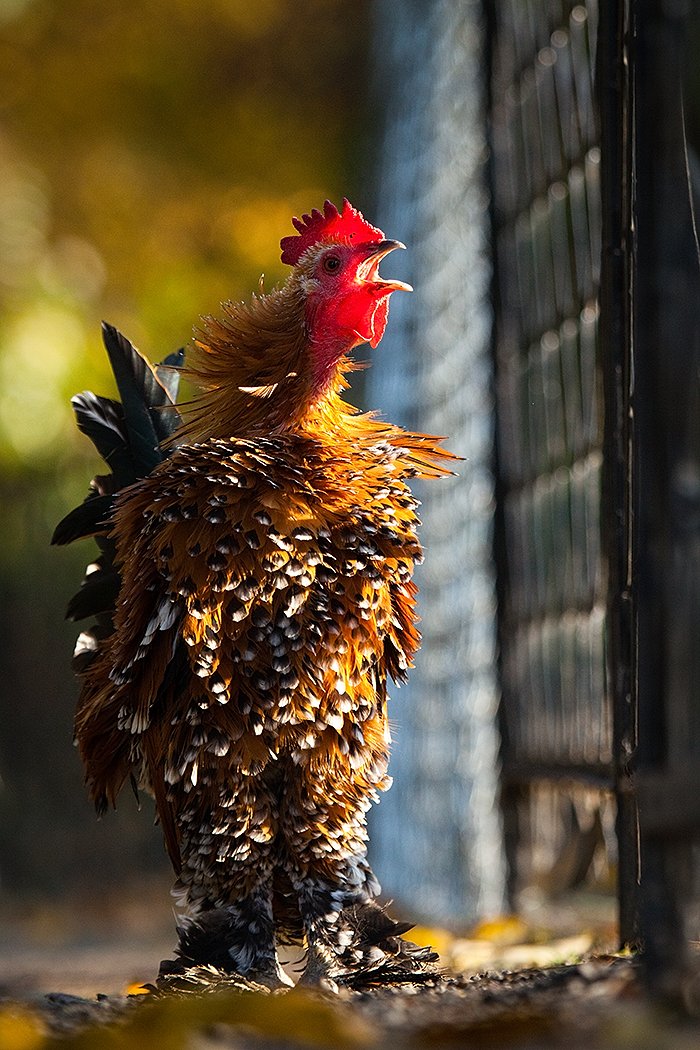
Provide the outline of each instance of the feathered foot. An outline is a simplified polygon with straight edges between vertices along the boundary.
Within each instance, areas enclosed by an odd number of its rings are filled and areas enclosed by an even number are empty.
[[[161,963],[157,984],[158,990],[166,990],[199,992],[222,985],[243,990],[270,991],[291,987],[293,983],[281,968],[277,955],[272,914],[268,902],[254,896],[234,905],[202,912],[195,918],[186,918],[178,929],[179,941],[175,960],[166,960]]]
[[[265,994],[289,987],[282,979],[275,982],[271,980],[266,983],[226,971],[211,965],[188,965],[182,961],[177,960],[162,960],[155,986],[148,986],[154,994],[199,995],[227,990]]]
[[[396,922],[388,916],[383,908],[371,901],[346,906],[331,922],[328,915],[317,921],[307,931],[308,961],[300,983],[332,990],[339,985],[355,989],[381,984],[426,982],[440,978],[439,957],[431,948],[422,947],[403,939],[402,935],[412,929],[412,924]]]

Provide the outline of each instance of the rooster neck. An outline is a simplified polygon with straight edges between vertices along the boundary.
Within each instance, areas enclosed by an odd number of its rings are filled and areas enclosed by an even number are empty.
[[[347,384],[342,376],[353,367],[340,347],[322,348],[311,346],[306,318],[304,287],[290,279],[282,288],[265,295],[253,297],[248,303],[224,303],[222,318],[206,318],[195,338],[193,355],[186,374],[201,391],[183,408],[185,420],[177,439],[189,443],[215,438],[265,436],[287,431],[320,431],[326,423],[334,432],[341,426],[346,413],[353,411],[337,394]]]

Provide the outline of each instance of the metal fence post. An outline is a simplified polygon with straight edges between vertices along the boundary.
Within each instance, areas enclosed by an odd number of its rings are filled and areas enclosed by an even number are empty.
[[[632,422],[631,317],[632,308],[631,259],[632,173],[631,96],[628,47],[629,15],[627,0],[607,0],[601,5],[598,44],[597,89],[601,133],[602,244],[600,307],[601,356],[604,390],[605,418],[604,426],[603,539],[608,575],[607,626],[607,654],[608,686],[612,697],[618,853],[619,938],[623,945],[638,941],[639,860],[636,799],[633,788],[633,773],[637,744],[636,689],[634,649],[631,488]]]
[[[698,752],[700,736],[700,401],[700,267],[684,128],[682,86],[689,3],[660,0],[633,0],[631,10],[634,125],[633,363],[635,382],[633,399],[635,446],[634,490],[639,722],[639,784],[642,861],[641,922],[647,973],[655,987],[676,994],[687,963],[684,914],[689,898],[694,846],[700,827]]]

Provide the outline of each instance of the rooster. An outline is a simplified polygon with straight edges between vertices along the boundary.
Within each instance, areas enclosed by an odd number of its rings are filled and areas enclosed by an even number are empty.
[[[151,793],[177,879],[175,890],[183,911],[176,959],[162,963],[160,981],[186,984],[217,977],[273,988],[290,983],[278,959],[278,944],[305,943],[307,959],[303,982],[358,987],[378,980],[415,980],[435,972],[436,955],[401,938],[411,926],[393,921],[375,901],[380,888],[367,860],[366,813],[388,785],[387,679],[402,682],[418,645],[412,568],[421,558],[415,500],[406,481],[450,473],[442,461],[454,458],[431,436],[411,433],[357,410],[342,399],[352,349],[365,342],[376,348],[386,327],[390,294],[411,286],[379,276],[379,262],[402,243],[388,239],[345,200],[292,220],[297,233],[281,240],[282,261],[293,268],[285,284],[246,303],[224,303],[220,318],[205,318],[197,331],[187,373],[200,392],[188,405],[175,407],[181,353],[154,369],[117,330],[105,324],[104,336],[122,399],[121,403],[86,392],[73,399],[79,426],[94,442],[113,472],[94,479],[88,499],[57,526],[55,543],[93,534],[101,550],[67,613],[75,619],[96,615],[96,623],[79,637],[74,661],[81,684],[75,727],[91,796],[100,812],[114,803],[125,782]]]

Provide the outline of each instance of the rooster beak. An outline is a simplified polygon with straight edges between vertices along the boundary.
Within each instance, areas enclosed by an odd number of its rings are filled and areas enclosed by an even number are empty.
[[[396,249],[405,249],[405,245],[397,240],[383,240],[369,246],[366,258],[367,269],[366,276],[374,284],[380,286],[382,291],[387,293],[399,290],[410,292],[414,290],[411,285],[399,280],[388,280],[381,277],[378,273],[378,265],[384,257]]]
[[[379,242],[376,242],[370,246],[369,257],[376,257],[380,260],[395,249],[405,249],[406,247],[403,243],[397,240],[392,240],[386,239]]]

